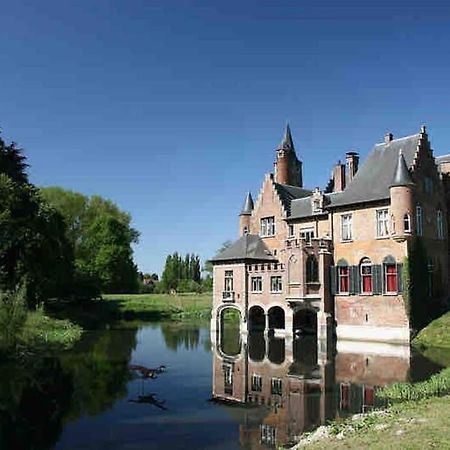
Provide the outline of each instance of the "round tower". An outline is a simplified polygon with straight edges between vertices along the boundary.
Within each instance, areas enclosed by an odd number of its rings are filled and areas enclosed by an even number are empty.
[[[291,185],[301,187],[303,186],[302,175],[302,162],[297,158],[289,125],[287,124],[283,139],[276,151],[275,174],[275,180],[277,183]]]
[[[254,204],[251,193],[248,191],[243,207],[239,216],[239,235],[242,236],[250,233],[250,225],[252,212],[254,208]]]
[[[412,235],[413,228],[413,218],[414,206],[413,195],[414,183],[401,150],[400,149],[393,180],[390,186],[391,225],[392,239],[399,241],[403,241]]]

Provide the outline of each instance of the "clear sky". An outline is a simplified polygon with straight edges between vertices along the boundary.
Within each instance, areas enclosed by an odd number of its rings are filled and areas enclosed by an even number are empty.
[[[5,139],[14,139],[25,148],[31,167],[31,180],[40,186],[58,185],[72,190],[108,197],[130,213],[142,237],[134,252],[141,271],[161,271],[166,255],[174,251],[199,253],[204,259],[211,256],[224,240],[237,238],[237,217],[247,189],[257,196],[264,174],[272,170],[275,150],[287,119],[290,123],[298,155],[303,161],[306,187],[325,186],[333,164],[349,150],[358,150],[364,159],[371,147],[390,130],[398,137],[415,133],[426,123],[436,154],[450,153],[450,5],[449,1],[273,0],[188,0],[76,0],[16,0],[2,3],[0,11],[0,123]]]

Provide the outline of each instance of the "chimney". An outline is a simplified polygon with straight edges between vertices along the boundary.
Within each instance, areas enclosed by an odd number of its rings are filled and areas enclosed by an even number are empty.
[[[389,133],[386,134],[384,138],[384,141],[386,144],[392,142],[394,138],[393,134],[389,132]]]
[[[359,160],[359,154],[356,152],[350,151],[346,153],[346,158],[347,174],[346,185],[347,185],[352,181],[358,170]]]
[[[333,171],[333,192],[342,192],[345,188],[346,175],[345,172],[346,172],[345,165],[340,162],[342,161],[338,161],[338,163],[334,166]]]

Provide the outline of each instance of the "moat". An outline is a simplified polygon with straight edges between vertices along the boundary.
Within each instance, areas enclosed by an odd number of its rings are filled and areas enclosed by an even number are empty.
[[[291,443],[300,435],[332,419],[370,410],[377,406],[376,388],[397,381],[424,379],[442,367],[402,347],[343,346],[323,354],[311,336],[288,339],[269,337],[257,332],[242,337],[236,329],[229,327],[221,335],[220,342],[212,342],[208,324],[201,325],[159,322],[131,325],[108,330],[87,333],[75,348],[57,357],[47,358],[22,366],[0,365],[0,448],[11,449],[161,449],[248,449],[271,448]]]

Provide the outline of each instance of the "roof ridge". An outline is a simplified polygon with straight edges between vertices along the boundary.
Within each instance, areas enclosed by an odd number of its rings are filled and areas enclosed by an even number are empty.
[[[379,146],[384,145],[382,146],[388,145],[394,142],[403,140],[415,137],[419,137],[420,133],[416,133],[416,134],[406,136],[399,138],[393,139],[393,140],[386,143],[387,142],[382,142],[375,144],[375,146]]]

